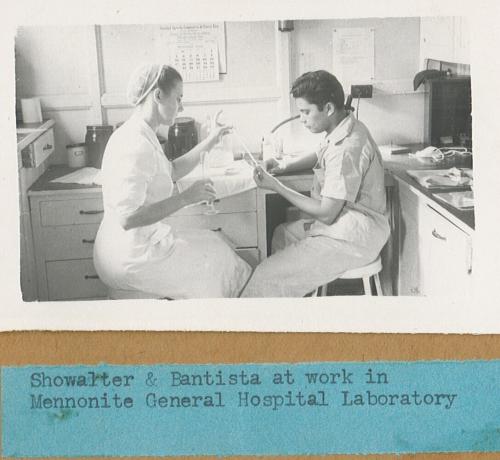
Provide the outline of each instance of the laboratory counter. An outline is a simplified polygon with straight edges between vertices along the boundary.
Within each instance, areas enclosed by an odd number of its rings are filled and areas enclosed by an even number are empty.
[[[390,213],[391,236],[382,255],[384,266],[382,281],[385,294],[420,295],[434,292],[434,286],[428,280],[429,275],[440,264],[435,257],[447,257],[455,267],[462,267],[461,273],[455,273],[453,286],[462,276],[464,289],[472,269],[471,253],[474,224],[474,210],[460,211],[436,199],[433,194],[436,190],[429,191],[407,174],[407,170],[444,169],[457,166],[456,162],[425,164],[405,154],[385,157],[384,164],[386,174],[387,200]],[[50,181],[76,170],[63,166],[51,166],[31,187],[28,191],[38,278],[38,294],[40,300],[56,300],[106,298],[106,288],[100,281],[93,268],[92,255],[93,242],[103,213],[101,186],[58,183]],[[177,228],[204,228],[223,233],[232,243],[239,254],[254,266],[269,255],[269,244],[273,228],[279,223],[271,206],[279,197],[269,190],[253,189],[217,201],[218,215],[207,215],[203,205],[185,208],[168,217],[167,221]],[[279,176],[284,184],[300,192],[309,192],[312,182],[312,170]],[[441,275],[434,277],[440,280],[440,289],[446,286]],[[278,206],[285,207],[287,203],[278,201]]]
[[[411,158],[406,154],[392,155],[391,159],[384,159],[384,167],[386,171],[386,185],[391,186],[391,177],[406,184],[441,208],[462,226],[466,226],[470,230],[474,230],[475,223],[474,218],[474,210],[460,210],[435,198],[433,193],[451,190],[447,188],[435,189],[430,190],[420,185],[417,181],[407,174],[407,170],[436,170],[454,167],[458,163],[452,161],[430,164],[425,164],[415,158]],[[53,180],[76,170],[65,166],[51,166],[32,186],[29,191],[30,196],[57,192],[62,194],[78,192],[83,193],[100,191],[100,186],[95,184],[87,185],[51,182]],[[278,176],[284,184],[299,191],[308,191],[312,181],[312,171],[304,171],[286,175]]]
[[[429,170],[440,170],[454,168],[467,168],[471,167],[471,158],[464,159],[455,157],[436,162],[426,159],[424,160],[411,157],[407,154],[395,154],[383,157],[384,167],[387,173],[397,181],[410,187],[423,198],[439,208],[448,217],[457,225],[465,231],[470,232],[474,230],[475,226],[474,209],[461,210],[436,198],[434,193],[464,190],[463,187],[452,188],[448,187],[429,189],[423,186],[415,179],[407,173],[407,171],[416,170],[424,171]],[[413,153],[422,148],[422,144],[412,144],[408,146]]]

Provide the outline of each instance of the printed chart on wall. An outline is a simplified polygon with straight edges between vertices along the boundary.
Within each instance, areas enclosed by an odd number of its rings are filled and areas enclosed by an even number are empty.
[[[333,30],[333,72],[339,79],[345,89],[349,88],[353,84],[371,84],[374,78],[374,62],[375,58],[374,39],[375,30],[372,28],[340,28]]]
[[[211,23],[173,24],[161,26],[159,43],[162,48],[162,55],[167,50],[169,62],[181,72],[184,82],[218,81],[220,73],[226,73],[226,58],[225,31],[223,22]]]

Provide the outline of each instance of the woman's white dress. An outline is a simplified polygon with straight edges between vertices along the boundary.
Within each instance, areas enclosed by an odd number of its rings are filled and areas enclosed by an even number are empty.
[[[113,133],[106,147],[101,171],[104,209],[104,216],[96,237],[94,252],[94,262],[98,275],[105,284],[114,289],[136,290],[176,299],[188,298],[237,297],[251,274],[251,269],[215,231],[197,229],[177,231],[164,220],[153,224],[127,230],[120,225],[120,219],[136,211],[139,207],[160,201],[171,196],[174,190],[172,179],[172,165],[164,154],[154,131],[139,117],[134,116]]]

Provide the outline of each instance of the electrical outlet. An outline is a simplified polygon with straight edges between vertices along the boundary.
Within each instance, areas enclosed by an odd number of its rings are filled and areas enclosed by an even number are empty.
[[[351,85],[351,94],[353,98],[370,98],[372,97],[373,89],[373,85]]]

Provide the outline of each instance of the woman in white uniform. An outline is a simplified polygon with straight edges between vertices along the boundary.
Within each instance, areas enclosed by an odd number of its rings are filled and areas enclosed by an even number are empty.
[[[172,299],[222,297],[237,297],[250,276],[251,269],[217,233],[207,230],[176,231],[164,219],[185,206],[214,199],[215,191],[209,179],[200,180],[181,193],[174,194],[174,182],[188,173],[200,162],[200,155],[214,146],[232,128],[217,123],[209,136],[189,152],[171,162],[166,158],[157,138],[156,131],[160,125],[172,125],[178,112],[182,111],[183,84],[181,76],[174,68],[163,65],[150,64],[139,67],[131,77],[127,91],[128,100],[136,107],[132,116],[113,133],[106,147],[101,170],[104,211],[104,216],[96,237],[94,252],[94,262],[98,275],[105,284],[114,289],[134,290]]]

